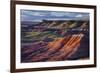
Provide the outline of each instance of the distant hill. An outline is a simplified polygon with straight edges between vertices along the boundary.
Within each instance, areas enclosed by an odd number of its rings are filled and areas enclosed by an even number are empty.
[[[42,22],[38,24],[39,26],[48,28],[61,29],[69,29],[73,28],[71,29],[76,28],[81,28],[79,29],[84,28],[88,28],[89,26],[89,21],[85,21],[71,20],[43,20]]]

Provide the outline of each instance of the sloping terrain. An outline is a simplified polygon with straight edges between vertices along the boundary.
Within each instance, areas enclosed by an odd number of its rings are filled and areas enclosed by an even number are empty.
[[[37,24],[32,25],[34,24],[32,24],[28,26],[28,22],[26,27],[21,26],[21,62],[36,62],[51,61],[55,61],[72,60],[77,60],[81,59],[85,58],[83,59],[88,59],[89,57],[89,22],[87,21],[79,21],[71,20],[67,21],[69,20],[64,21],[60,20],[55,21],[51,20],[50,21],[48,20],[42,20],[44,21]],[[24,25],[23,23],[22,25]]]

